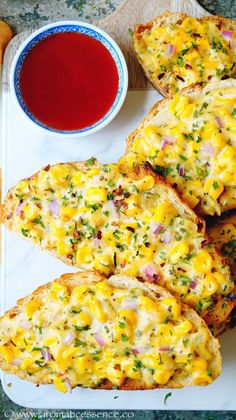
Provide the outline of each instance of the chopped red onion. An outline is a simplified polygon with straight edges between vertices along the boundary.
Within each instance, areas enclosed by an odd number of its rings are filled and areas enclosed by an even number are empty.
[[[140,347],[141,348],[135,348],[131,349],[132,353],[135,354],[140,354],[144,352],[144,349]]]
[[[194,278],[190,284],[189,286],[191,289],[195,289],[198,283],[198,279]]]
[[[166,244],[170,242],[171,237],[171,233],[167,231],[167,233],[166,231],[162,237],[162,242]]]
[[[42,355],[46,363],[50,360],[51,360],[51,355],[50,351],[46,348],[43,348],[42,351]]]
[[[162,149],[167,145],[173,145],[173,144],[175,140],[174,138],[170,137],[166,138],[168,137],[166,137],[162,139],[161,149]]]
[[[72,393],[72,387],[70,382],[68,378],[65,378],[65,384],[68,392],[71,393]]]
[[[17,366],[21,364],[22,360],[20,358],[17,358],[13,359],[11,363],[13,366]]]
[[[100,335],[99,333],[94,333],[93,336],[99,345],[101,347],[105,346],[105,343],[103,339]]]
[[[159,352],[165,352],[170,351],[170,346],[163,346],[159,348]]]
[[[223,128],[223,124],[221,120],[218,116],[215,116],[215,120],[220,129],[222,129]]]
[[[53,200],[53,201],[49,203],[48,207],[49,211],[56,216],[59,216],[59,204],[57,200]]]
[[[212,144],[208,142],[209,143],[204,143],[201,148],[201,151],[204,153],[208,154],[212,155],[210,154],[215,154],[216,150],[215,149],[212,145]]]
[[[224,30],[220,33],[225,37],[231,39],[233,38],[233,32],[226,30]]]
[[[160,224],[156,224],[156,223],[152,225],[151,229],[154,234],[157,235],[163,231],[164,230],[164,226]]]
[[[65,336],[63,340],[63,343],[66,344],[71,344],[72,340],[73,341],[75,337],[75,333],[71,331],[69,331]]]
[[[144,275],[145,279],[151,282],[152,282],[156,279],[153,277],[158,274],[157,273],[156,271],[151,265],[147,265],[144,270]]]
[[[182,163],[179,168],[179,176],[183,177],[184,175],[184,166]]]
[[[174,45],[172,44],[168,44],[166,49],[166,53],[168,56],[172,56],[174,54],[175,48],[174,50]]]
[[[24,201],[16,207],[16,214],[19,215],[20,215],[20,214],[22,210],[24,205]]]
[[[121,305],[123,309],[137,309],[137,303],[133,301],[129,300],[131,301],[125,300],[127,301],[123,301]]]

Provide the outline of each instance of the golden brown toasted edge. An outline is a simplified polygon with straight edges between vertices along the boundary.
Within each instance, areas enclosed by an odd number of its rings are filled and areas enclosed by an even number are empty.
[[[62,275],[59,279],[53,280],[70,287],[88,284],[94,284],[100,281],[107,281],[111,286],[126,289],[138,288],[155,300],[158,300],[159,297],[172,297],[171,293],[165,289],[155,284],[146,282],[141,282],[134,278],[122,275],[115,275],[107,279],[98,272],[89,271],[85,272],[71,273]],[[220,352],[220,345],[218,339],[214,338],[203,319],[191,308],[182,303],[180,299],[176,297],[182,308],[182,315],[192,322],[197,331],[202,327],[209,333],[208,342],[208,349],[212,355],[210,368],[215,379],[220,375],[222,362]],[[179,375],[174,375],[175,377],[169,380],[165,386],[160,385],[156,385],[148,387],[143,385],[142,381],[130,379],[126,379],[119,390],[140,390],[160,388],[183,388],[181,387],[192,385],[191,381],[188,376],[180,379]],[[33,377],[26,373],[28,372],[18,371],[17,366],[12,366],[5,362],[0,355],[0,368],[7,373],[15,374],[22,379],[38,384],[50,384],[53,382],[47,377],[45,370],[37,372]],[[16,306],[8,310],[0,319],[0,321],[7,316],[11,318],[16,316],[29,301],[33,298],[39,297],[53,282],[50,282],[38,288],[31,294],[18,300]],[[96,388],[109,390],[114,388],[110,381],[105,380]]]
[[[165,22],[166,23],[169,19],[172,24],[175,23],[182,23],[186,18],[192,16],[182,13],[178,13],[164,12],[163,14],[156,17],[152,20],[144,24],[137,24],[134,29],[133,36],[133,45],[136,55],[137,59],[141,66],[147,78],[151,83],[155,89],[159,91],[164,97],[170,97],[167,86],[166,88],[161,87],[157,80],[149,76],[148,70],[142,62],[140,58],[139,54],[136,50],[135,45],[142,37],[142,33],[147,29],[152,29],[155,25],[160,26]],[[224,17],[219,15],[212,16],[207,16],[200,18],[194,18],[201,22],[210,21],[218,25],[224,25],[228,30],[236,31],[236,21]],[[183,92],[186,88],[181,91]]]

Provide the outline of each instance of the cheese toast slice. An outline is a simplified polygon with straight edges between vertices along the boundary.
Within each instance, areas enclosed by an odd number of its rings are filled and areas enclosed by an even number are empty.
[[[218,340],[213,337],[205,323],[195,312],[161,287],[147,282],[142,283],[134,278],[122,275],[115,275],[106,280],[101,274],[93,272],[85,272],[76,274],[69,274],[38,288],[30,295],[18,301],[16,306],[9,310],[0,319],[0,366],[3,371],[17,375],[21,378],[39,384],[54,384],[59,391],[66,392],[77,386],[95,388],[133,390],[160,388],[178,388],[191,385],[208,385],[217,378],[221,371],[221,359]]]
[[[195,214],[180,198],[173,188],[154,172],[148,163],[123,173],[117,164],[99,165],[92,159],[84,163],[70,163],[49,165],[30,177],[21,181],[7,193],[2,209],[2,220],[6,227],[17,232],[22,236],[66,263],[85,270],[98,270],[106,275],[114,274],[124,274],[156,282],[177,294],[187,303],[196,309],[203,317],[208,316],[208,324],[212,325],[211,318],[217,324],[224,323],[233,307],[232,296],[234,285],[227,265],[221,255],[217,253],[213,245],[208,243],[204,221]],[[223,308],[227,302],[227,311]]]
[[[182,197],[198,214],[209,215],[220,214],[225,211],[236,207],[236,80],[225,80],[218,84],[214,83],[210,84],[203,89],[198,86],[186,89],[181,95],[177,94],[171,99],[162,100],[155,105],[134,132],[127,138],[127,155],[121,158],[120,164],[131,166],[138,163],[148,160],[159,174],[163,175],[170,184],[175,187]]]
[[[138,59],[147,77],[156,89],[165,96],[173,95],[194,83],[209,83],[209,81],[217,82],[230,77],[236,77],[236,22],[219,16],[209,16],[198,19],[181,13],[171,13],[167,12],[160,16],[145,24],[138,24],[135,28],[133,35],[133,45]]]

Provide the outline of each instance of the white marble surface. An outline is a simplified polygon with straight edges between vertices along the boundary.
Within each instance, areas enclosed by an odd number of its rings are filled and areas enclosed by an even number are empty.
[[[139,92],[129,92],[123,108],[113,122],[106,128],[94,135],[80,139],[59,139],[54,136],[43,136],[41,131],[34,127],[32,123],[23,117],[15,106],[8,91],[3,91],[3,171],[4,175],[3,186],[3,196],[6,190],[22,178],[30,175],[46,164],[64,161],[83,160],[93,156],[97,157],[100,162],[114,162],[123,154],[125,146],[125,138],[137,125],[145,113],[160,97],[155,91]],[[2,375],[2,383],[5,391],[10,399],[19,404],[27,407],[44,408],[111,409],[158,409],[191,410],[195,409],[222,410],[236,410],[236,365],[234,356],[236,344],[236,331],[227,333],[222,339],[223,365],[223,373],[217,381],[208,387],[198,387],[181,390],[171,390],[172,396],[168,400],[167,406],[164,405],[164,397],[170,390],[141,391],[136,392],[112,391],[96,391],[76,388],[70,396],[58,393],[53,386],[41,386],[37,389],[34,385],[10,375]],[[1,288],[1,310],[4,311],[15,304],[17,299],[32,292],[35,288],[55,278],[60,275],[74,270],[36,248],[16,235],[3,229],[3,260]],[[12,384],[9,389],[8,383]]]

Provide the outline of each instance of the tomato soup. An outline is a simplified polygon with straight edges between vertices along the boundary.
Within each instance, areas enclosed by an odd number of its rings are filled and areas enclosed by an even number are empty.
[[[78,130],[92,125],[101,119],[108,112],[115,100],[117,94],[119,81],[117,68],[115,62],[110,53],[100,42],[89,36],[78,33],[65,32],[48,36],[31,49],[23,62],[20,75],[20,91],[26,106],[33,116],[48,127],[58,130]]]

